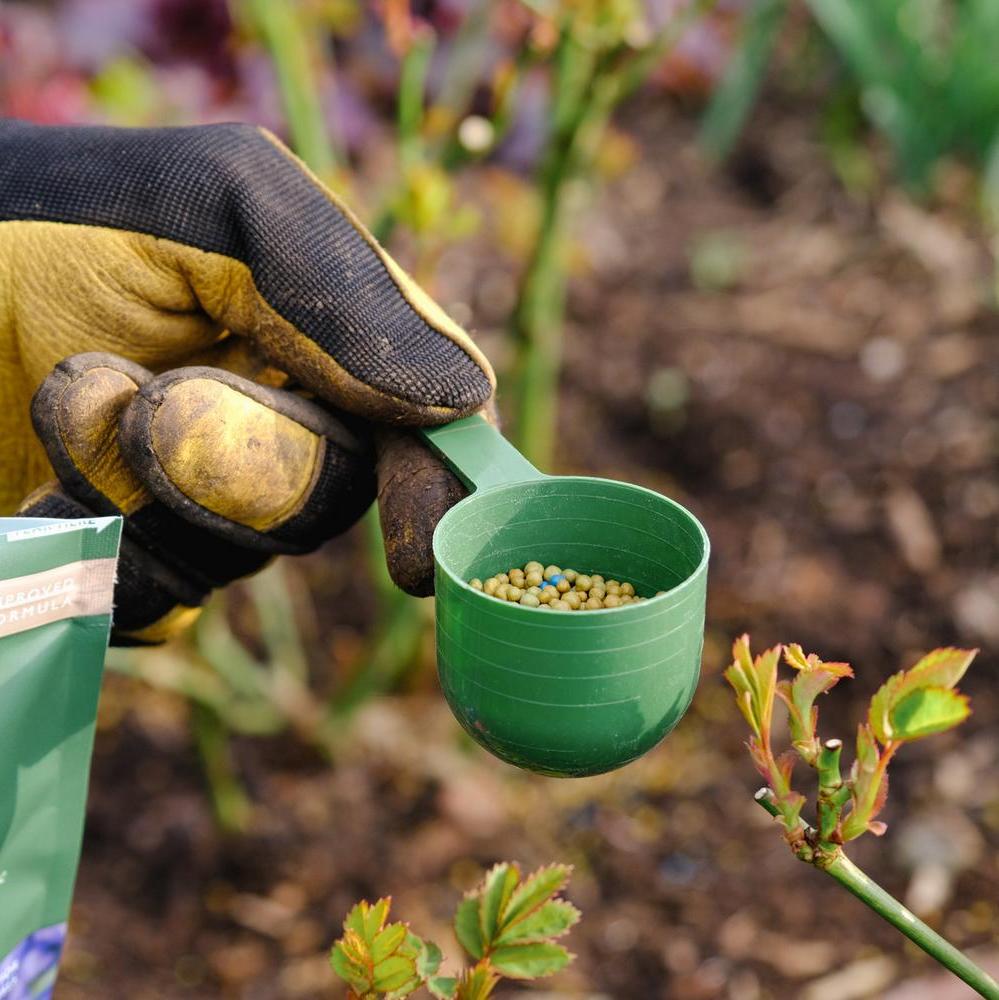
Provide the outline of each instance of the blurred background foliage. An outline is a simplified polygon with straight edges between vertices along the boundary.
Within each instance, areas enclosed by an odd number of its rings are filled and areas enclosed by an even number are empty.
[[[126,3],[115,0],[71,0],[50,8],[22,3],[7,9],[4,43],[20,56],[1,71],[4,113],[46,121],[103,121],[134,126],[241,118],[259,122],[282,135],[322,179],[346,195],[379,238],[400,250],[414,275],[435,293],[442,258],[481,231],[483,208],[461,190],[465,173],[484,170],[495,237],[509,265],[509,286],[497,290],[510,317],[495,337],[507,426],[532,461],[551,466],[558,420],[558,388],[567,277],[586,270],[585,247],[573,221],[604,180],[626,171],[638,155],[632,140],[611,122],[616,107],[643,85],[688,96],[707,92],[724,63],[742,4],[695,0],[647,6],[637,0],[589,0],[565,3],[474,0],[413,6],[406,0],[370,4],[340,0]],[[293,601],[289,569],[279,564],[241,589],[236,599],[247,613],[234,633],[235,613],[221,594],[187,641],[154,653],[115,652],[111,667],[181,694],[197,707],[191,717],[222,823],[239,828],[248,815],[228,753],[226,733],[273,734],[289,728],[325,754],[332,754],[346,714],[372,694],[403,684],[426,648],[433,613],[395,590],[384,572],[376,517],[369,516],[366,582],[377,606],[352,678],[336,678],[331,691],[318,695],[310,684],[309,655],[298,626],[306,594]],[[471,318],[468,304],[446,303],[463,323]]]
[[[711,844],[708,819],[732,767],[741,781],[737,723],[714,676],[735,630],[782,627],[762,639],[814,637],[828,657],[869,657],[872,686],[910,652],[951,641],[999,643],[995,381],[989,374],[996,294],[988,252],[999,222],[999,6],[991,0],[498,0],[6,0],[0,3],[0,114],[40,121],[159,125],[246,119],[273,129],[334,188],[459,322],[469,325],[497,367],[505,429],[539,466],[631,478],[680,497],[707,521],[717,552],[702,691],[683,730],[647,762],[604,784],[558,786],[565,826],[540,820],[544,849],[642,853],[665,832]],[[109,666],[126,678],[104,700],[106,745],[126,744],[119,723],[139,703],[154,735],[167,714],[190,733],[222,832],[267,837],[265,781],[244,748],[247,736],[280,761],[337,762],[347,782],[358,755],[384,743],[397,771],[388,800],[404,799],[413,754],[381,726],[367,743],[365,723],[391,703],[375,695],[433,693],[433,607],[396,592],[384,569],[376,519],[307,560],[284,560],[214,600],[189,637],[159,651],[114,651]],[[674,997],[790,995],[786,982],[832,969],[831,951],[796,970],[770,959],[771,995],[758,969],[724,990],[688,985],[719,980],[697,941],[635,961],[631,984],[669,975]],[[630,890],[655,883],[701,903],[698,848],[668,850]],[[639,941],[642,917],[608,907],[606,920],[593,916],[594,955]],[[951,888],[928,897],[942,907],[975,850],[954,857],[922,828],[909,840],[943,852]],[[950,936],[973,943],[999,935],[999,919],[976,909]],[[536,820],[542,793],[514,775],[510,815]],[[715,947],[737,968],[747,925],[726,922]],[[999,805],[979,792],[980,825],[999,860]],[[752,884],[732,839],[716,845],[721,869]],[[469,751],[455,725],[447,729],[449,767],[460,775]],[[247,956],[237,951],[211,974],[241,983]],[[340,913],[348,896],[395,891],[396,884],[348,886],[329,912]],[[999,752],[986,738],[964,772],[979,774]],[[899,865],[932,881],[911,843]],[[629,877],[611,866],[590,858],[592,879]],[[426,754],[433,782],[445,782],[438,749]],[[794,927],[794,910],[752,918]],[[870,995],[834,985],[817,999]],[[995,717],[993,702],[978,697],[980,725]],[[460,794],[489,814],[463,777]],[[856,972],[884,984],[884,966]]]

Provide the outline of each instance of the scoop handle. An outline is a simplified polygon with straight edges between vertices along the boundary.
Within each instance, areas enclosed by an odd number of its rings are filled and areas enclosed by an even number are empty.
[[[540,479],[543,475],[494,427],[479,413],[442,426],[419,429],[424,441],[472,491],[483,490],[498,486]]]

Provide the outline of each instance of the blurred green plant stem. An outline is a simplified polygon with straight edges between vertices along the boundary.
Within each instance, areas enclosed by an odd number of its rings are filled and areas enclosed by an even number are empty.
[[[236,13],[242,13],[253,31],[259,36],[269,54],[275,73],[290,137],[293,148],[318,176],[328,181],[340,160],[325,120],[315,68],[319,56],[301,15],[298,2],[274,2],[270,0],[241,0],[236,5]],[[327,51],[324,56],[328,73],[332,71],[332,55]]]
[[[550,130],[536,178],[542,201],[541,219],[537,238],[523,277],[519,299],[513,318],[513,329],[518,345],[518,361],[513,390],[517,401],[517,437],[520,450],[543,469],[551,465],[558,424],[558,396],[567,291],[568,244],[573,228],[573,182],[580,179],[592,181],[596,155],[604,139],[614,110],[646,80],[649,74],[672,51],[690,25],[714,8],[717,0],[695,0],[648,41],[643,38],[644,21],[617,22],[612,11],[592,14],[592,21],[581,19],[568,4],[559,20],[551,87]]]

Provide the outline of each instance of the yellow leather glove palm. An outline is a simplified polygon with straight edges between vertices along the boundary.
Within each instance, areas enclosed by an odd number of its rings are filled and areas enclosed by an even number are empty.
[[[376,437],[381,509],[391,572],[399,583],[415,594],[432,589],[429,533],[461,487],[410,438],[372,433],[376,427],[442,423],[481,408],[492,395],[495,376],[471,339],[418,288],[325,187],[271,135],[252,126],[226,125],[171,129],[51,128],[0,121],[0,434],[0,512],[62,517],[121,512],[127,521],[117,598],[116,635],[120,641],[157,642],[190,620],[210,590],[255,570],[276,552],[306,552],[353,523],[376,495]]]

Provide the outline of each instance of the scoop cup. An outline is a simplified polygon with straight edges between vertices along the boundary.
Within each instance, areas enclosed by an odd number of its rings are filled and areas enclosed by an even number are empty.
[[[461,725],[483,747],[513,765],[552,776],[587,776],[624,766],[657,745],[686,712],[698,681],[703,640],[709,539],[700,523],[679,504],[647,488],[599,478],[542,475],[480,415],[421,432],[429,445],[474,492],[442,517],[434,536],[438,672],[445,697]],[[503,602],[472,588],[466,581],[476,577],[484,579],[531,559],[632,582],[646,601],[611,609],[582,612],[544,611]]]

